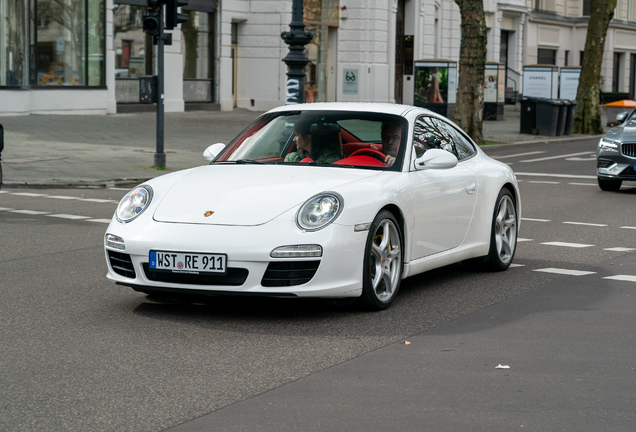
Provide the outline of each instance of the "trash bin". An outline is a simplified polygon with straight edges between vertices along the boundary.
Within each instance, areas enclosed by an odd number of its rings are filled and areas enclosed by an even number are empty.
[[[520,129],[520,133],[525,134],[536,134],[536,104],[537,98],[523,97],[521,101]]]
[[[562,104],[559,107],[559,115],[557,124],[557,128],[556,135],[559,136],[565,135],[565,130],[567,114],[569,105],[571,101],[563,99],[556,100]]]
[[[565,125],[564,135],[572,135],[573,131],[573,125],[574,121],[575,109],[577,102],[578,101],[573,100],[569,100],[570,103],[568,107]]]
[[[556,136],[559,119],[560,108],[562,104],[559,100],[551,99],[542,99],[537,101],[536,116],[536,128],[539,135],[550,136]]]

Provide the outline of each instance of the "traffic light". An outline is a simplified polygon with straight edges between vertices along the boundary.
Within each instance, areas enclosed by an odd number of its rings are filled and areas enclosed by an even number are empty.
[[[166,4],[166,19],[165,28],[171,30],[175,28],[178,24],[186,22],[190,19],[187,14],[178,13],[178,7],[187,6],[189,1],[181,0],[168,0]]]
[[[159,33],[159,28],[160,22],[159,18],[160,8],[152,9],[148,8],[148,15],[143,16],[143,31],[151,35],[155,35]]]

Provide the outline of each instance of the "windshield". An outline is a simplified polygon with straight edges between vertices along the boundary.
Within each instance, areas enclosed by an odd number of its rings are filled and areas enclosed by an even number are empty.
[[[405,119],[399,116],[378,113],[307,111],[296,111],[264,115],[247,128],[231,143],[222,152],[213,163],[229,162],[274,163],[325,165],[399,170],[403,156],[408,127]]]

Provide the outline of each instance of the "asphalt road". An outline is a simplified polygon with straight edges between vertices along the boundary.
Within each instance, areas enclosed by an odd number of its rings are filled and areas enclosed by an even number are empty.
[[[500,351],[496,337],[479,339],[478,329],[499,327],[486,323],[493,316],[513,316],[525,307],[536,306],[537,326],[518,326],[519,357],[552,359],[563,334],[540,327],[546,301],[570,301],[575,310],[601,310],[603,302],[617,308],[629,305],[633,282],[621,282],[623,302],[598,289],[614,282],[603,278],[635,273],[636,223],[633,217],[636,189],[627,185],[618,193],[603,192],[596,186],[593,157],[595,139],[554,145],[490,146],[485,151],[512,166],[520,180],[523,209],[516,266],[503,273],[473,273],[456,264],[405,280],[394,307],[378,314],[311,301],[239,298],[221,298],[207,305],[149,303],[144,295],[108,282],[102,244],[105,228],[124,189],[7,189],[0,196],[0,431],[66,430],[70,431],[117,430],[156,431],[178,426],[182,430],[325,430],[385,429],[382,418],[397,427],[400,423],[382,410],[418,397],[430,408],[403,412],[403,430],[422,430],[413,422],[422,420],[436,430],[509,430],[517,410],[483,408],[467,395],[480,393],[478,381],[473,389],[461,389],[461,383],[479,375],[467,365],[433,357],[423,365],[418,365],[425,354],[419,340],[436,341],[435,348],[458,349],[457,334],[473,334],[485,356]],[[625,423],[633,425],[634,416],[620,404],[633,404],[636,394],[633,371],[621,364],[611,385],[600,386],[587,408],[597,404],[589,418],[605,420],[606,430],[626,430]],[[555,372],[544,372],[545,386],[535,383],[524,396],[525,409],[547,419],[556,416],[554,407],[545,403],[547,395],[557,396],[582,391]],[[633,351],[633,326],[618,327],[617,333],[590,335],[589,329],[573,329],[564,321],[561,328],[567,328],[568,345],[583,347],[604,338],[608,345],[620,340],[624,350],[608,349],[607,366]],[[371,399],[367,388],[350,382],[368,365],[392,365],[371,370],[387,392],[405,392],[402,400]],[[598,430],[598,421],[567,423],[567,415],[558,428],[536,423],[534,430]],[[603,367],[602,354],[579,359],[580,370]],[[450,417],[457,417],[457,424],[430,407],[447,400],[454,404]],[[402,372],[416,366],[435,378],[422,383]],[[298,423],[285,423],[280,416],[263,423],[264,410],[288,416],[290,406]],[[505,393],[480,390],[496,404]],[[400,352],[406,339],[412,342],[413,357]],[[471,424],[461,413],[479,413]],[[346,418],[365,418],[355,428]],[[562,271],[590,272],[578,278]],[[462,372],[450,375],[447,368],[453,364]],[[328,393],[338,381],[349,385]],[[568,288],[554,295],[554,286]],[[603,400],[614,402],[614,407],[603,405]],[[333,395],[331,401],[318,396]],[[302,398],[309,393],[317,399]],[[325,412],[335,413],[325,420]]]

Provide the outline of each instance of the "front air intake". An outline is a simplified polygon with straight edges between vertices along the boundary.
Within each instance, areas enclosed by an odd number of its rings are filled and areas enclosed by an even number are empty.
[[[292,261],[270,262],[260,284],[265,287],[275,287],[294,286],[304,284],[310,281],[314,276],[321,262],[319,261]]]

